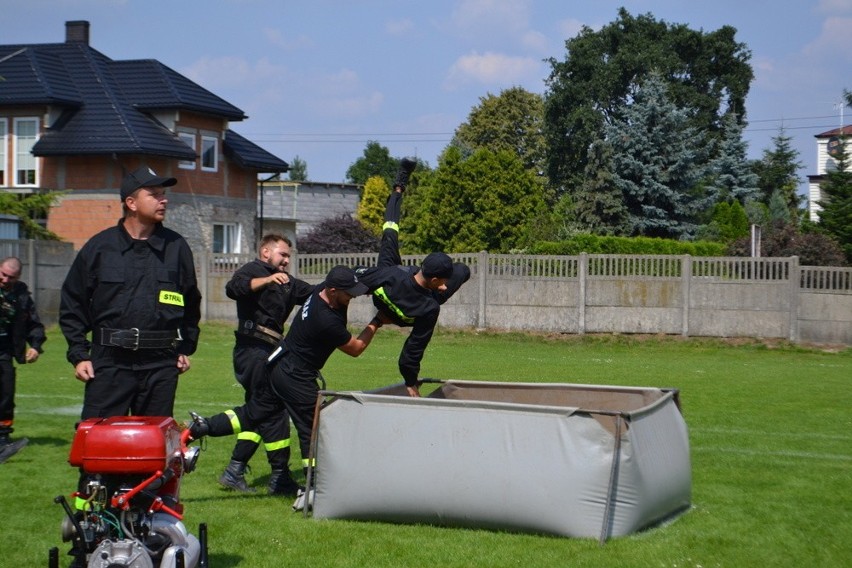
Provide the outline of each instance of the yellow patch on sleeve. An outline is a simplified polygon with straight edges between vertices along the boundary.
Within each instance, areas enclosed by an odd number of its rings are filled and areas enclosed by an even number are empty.
[[[183,295],[177,292],[171,291],[161,290],[159,294],[159,299],[160,303],[161,303],[179,306],[184,306],[184,300]]]

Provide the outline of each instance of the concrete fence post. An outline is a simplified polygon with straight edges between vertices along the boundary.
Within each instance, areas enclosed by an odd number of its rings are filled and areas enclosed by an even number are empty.
[[[790,256],[788,267],[790,281],[789,292],[790,327],[789,332],[789,340],[795,342],[799,342],[799,328],[798,324],[799,316],[798,312],[799,304],[799,297],[801,282],[801,270],[798,256]]]
[[[489,264],[488,253],[485,251],[479,251],[477,259],[477,265],[476,269],[478,274],[479,294],[477,317],[477,330],[485,330],[487,326],[487,276]]]
[[[681,277],[682,283],[682,300],[683,304],[682,313],[682,329],[681,334],[685,337],[689,337],[689,319],[690,297],[690,291],[692,276],[692,260],[690,255],[684,255],[682,259],[682,264],[681,269],[682,273]]]
[[[584,334],[586,329],[586,323],[585,319],[586,311],[586,288],[588,269],[588,254],[584,252],[579,255],[577,274],[579,286],[578,287],[578,334]]]

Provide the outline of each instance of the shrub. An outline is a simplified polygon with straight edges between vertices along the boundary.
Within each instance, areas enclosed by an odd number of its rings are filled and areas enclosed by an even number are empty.
[[[590,254],[653,254],[705,256],[723,256],[725,252],[725,244],[706,241],[697,241],[691,242],[657,238],[643,237],[626,237],[602,236],[587,234],[577,234],[567,239],[556,242],[540,242],[530,248],[529,253],[534,254],[569,255],[576,255],[584,252]]]
[[[380,239],[362,226],[360,222],[354,219],[348,214],[343,214],[336,217],[328,218],[322,221],[317,225],[304,237],[298,240],[297,247],[299,252],[304,254],[378,252]]]
[[[772,257],[781,257],[798,256],[800,265],[815,266],[842,266],[846,264],[845,255],[837,241],[827,235],[815,232],[803,233],[798,231],[794,225],[788,223],[776,222],[765,229],[761,237],[761,256]],[[750,238],[743,238],[735,241],[728,247],[728,254],[734,256],[750,256]]]

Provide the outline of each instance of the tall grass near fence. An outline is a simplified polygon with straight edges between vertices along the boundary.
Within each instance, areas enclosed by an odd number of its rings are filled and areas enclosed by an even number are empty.
[[[290,510],[290,501],[264,494],[269,468],[261,454],[255,457],[250,481],[260,491],[248,497],[223,490],[216,481],[230,454],[233,439],[209,439],[195,471],[184,478],[182,490],[187,526],[196,535],[199,522],[208,523],[211,568],[303,566],[343,567],[494,566],[648,567],[847,566],[852,550],[852,448],[852,351],[824,352],[777,342],[698,340],[629,336],[563,336],[438,332],[422,365],[425,376],[455,379],[606,384],[679,388],[690,437],[693,474],[693,508],[674,522],[600,545],[594,540],[425,526],[306,519]],[[54,328],[40,362],[19,369],[16,436],[28,436],[31,445],[0,467],[0,534],[3,538],[1,566],[46,566],[48,548],[59,545],[63,567],[70,563],[58,529],[63,514],[52,498],[73,491],[78,473],[66,463],[83,389],[64,360],[64,342]],[[181,378],[176,413],[182,420],[190,409],[208,414],[241,402],[243,393],[233,380],[231,366],[232,331],[225,325],[206,325],[190,372]],[[324,371],[330,389],[370,389],[398,381],[396,362],[405,334],[383,327],[369,349],[357,360],[336,352]],[[411,491],[425,484],[446,484],[448,479],[411,479]]]

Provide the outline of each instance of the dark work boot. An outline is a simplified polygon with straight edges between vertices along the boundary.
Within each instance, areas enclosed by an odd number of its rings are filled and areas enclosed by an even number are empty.
[[[197,440],[205,436],[209,433],[210,428],[208,420],[194,412],[190,411],[191,421],[189,425],[190,435],[193,440]]]
[[[232,459],[220,477],[219,480],[220,485],[236,491],[252,493],[257,490],[248,486],[245,477],[245,472],[247,468],[247,464],[243,462],[237,461]]]
[[[303,488],[295,482],[290,475],[289,470],[283,469],[273,469],[270,476],[268,487],[268,491],[270,495],[296,496],[297,492]]]
[[[413,172],[417,165],[416,159],[405,157],[400,160],[400,163],[396,178],[393,184],[393,189],[400,188],[403,192],[408,185],[411,173]]]

